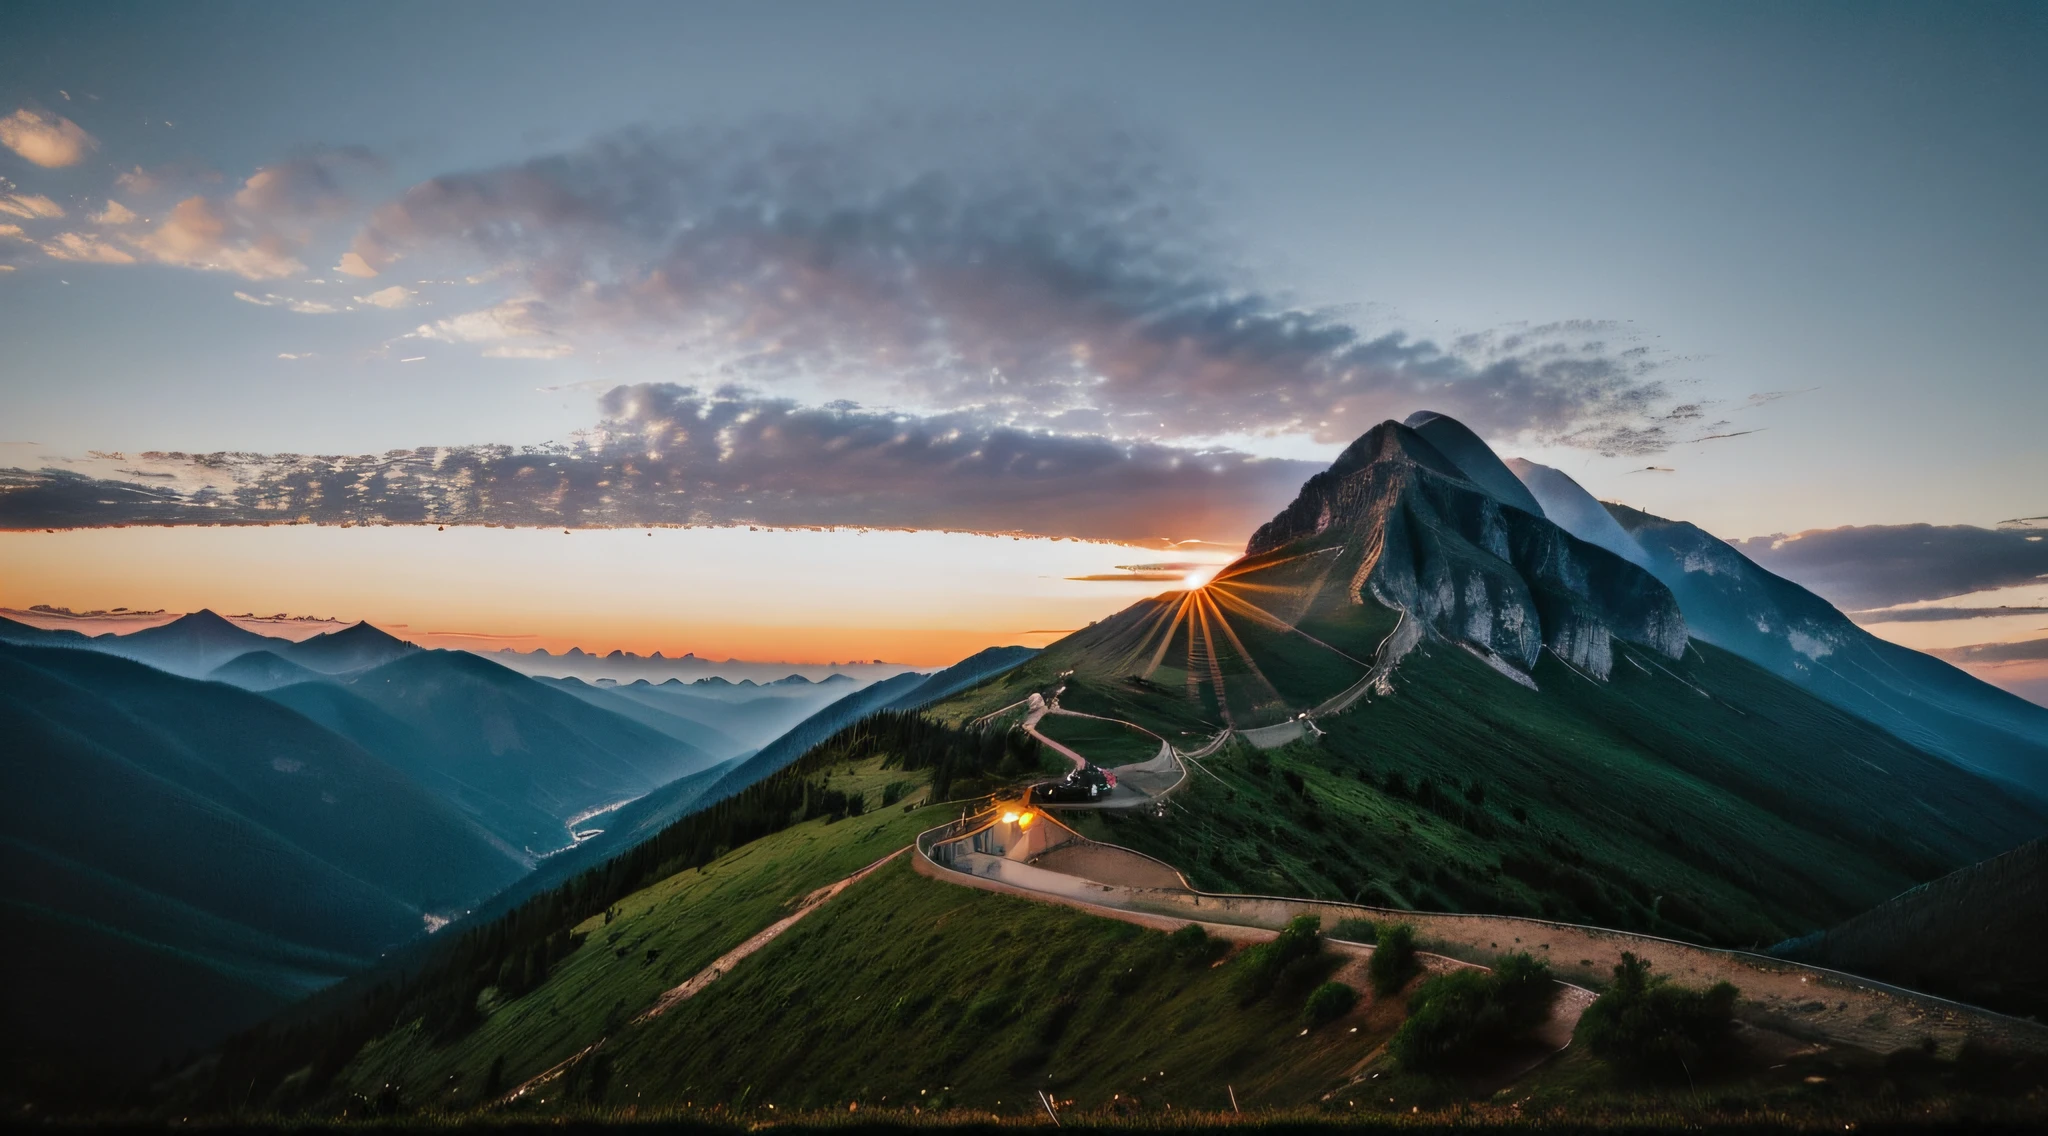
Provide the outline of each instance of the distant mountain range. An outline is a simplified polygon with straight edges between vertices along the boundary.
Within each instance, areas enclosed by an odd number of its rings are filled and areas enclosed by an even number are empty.
[[[702,749],[467,652],[412,651],[386,664],[324,681],[301,682],[267,691],[267,695],[348,738],[439,793],[491,831],[530,856],[543,856],[574,843],[570,828],[584,817],[631,800],[717,760]]]
[[[642,679],[658,685],[674,678],[688,684],[707,678],[759,686],[796,674],[817,681],[839,672],[866,683],[915,669],[909,665],[876,660],[833,662],[821,665],[727,659],[720,661],[687,654],[671,658],[658,651],[645,656],[621,650],[602,653],[573,648],[556,653],[543,648],[523,652],[508,647],[489,653],[489,657],[520,672],[535,676],[574,677],[590,683],[610,680],[625,685]]]
[[[220,1035],[371,962],[384,950],[457,915],[524,875],[527,860],[442,799],[364,749],[272,701],[224,684],[194,681],[103,652],[0,645],[0,736],[7,738],[0,791],[0,901],[11,973],[36,977],[10,989],[2,1036],[28,1060],[55,1054],[116,1064],[144,1060]],[[103,1024],[117,1019],[125,1028],[110,1036]]]
[[[341,673],[383,663],[419,649],[365,622],[297,641],[254,633],[206,608],[158,625],[125,634],[88,635],[69,629],[45,629],[0,617],[0,641],[24,644],[83,647],[129,658],[168,672],[194,678],[213,677],[250,688],[249,683],[306,671],[321,674]],[[264,653],[291,666],[262,658]]]
[[[235,620],[205,609],[129,632],[45,628],[0,614],[0,642],[85,646],[119,653],[194,677],[207,677],[211,670],[250,650],[269,650],[320,673],[335,673],[387,661],[401,648],[417,647],[365,622],[299,640],[252,631]],[[507,647],[492,651],[472,650],[521,673],[537,677],[575,677],[592,684],[644,681],[725,684],[750,690],[795,679],[808,682],[839,680],[864,684],[915,669],[908,665],[874,660],[852,660],[821,665],[736,659],[712,660],[688,653],[670,657],[659,651],[644,656],[629,651],[587,652],[577,647],[555,653],[543,648],[525,651]],[[160,611],[124,615],[116,625],[132,626],[135,620],[162,617]],[[96,619],[75,619],[83,627],[103,626],[115,617],[95,611]],[[61,610],[33,610],[24,614],[47,618],[69,616]],[[315,645],[311,652],[297,653],[290,647]],[[138,640],[143,631],[155,633]]]

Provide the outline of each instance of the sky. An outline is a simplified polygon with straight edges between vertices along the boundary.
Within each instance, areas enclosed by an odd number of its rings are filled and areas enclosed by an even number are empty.
[[[8,528],[285,520],[457,521],[451,532],[213,528],[0,534],[0,606],[198,604],[243,609],[294,605],[494,631],[619,637],[631,603],[583,607],[604,573],[531,534],[600,546],[589,526],[846,526],[834,534],[665,529],[636,539],[672,557],[674,587],[642,637],[728,642],[793,657],[954,654],[980,634],[1064,627],[1126,605],[1128,585],[1063,580],[1178,550],[1220,559],[1347,442],[1380,420],[1432,408],[1464,419],[1501,451],[1558,466],[1596,493],[1736,539],[1842,528],[1902,547],[1928,524],[1952,564],[1999,522],[2048,514],[2047,358],[2048,11],[2035,4],[792,4],[82,5],[10,4],[0,57],[0,503]],[[882,602],[828,637],[779,582],[789,564],[910,581],[925,603]],[[414,581],[465,576],[496,604],[488,613]],[[1889,604],[1962,596],[1931,566]],[[618,587],[659,589],[638,551]],[[879,541],[855,527],[949,531]],[[175,554],[183,583],[143,569]],[[969,533],[1090,538],[1052,544]]]

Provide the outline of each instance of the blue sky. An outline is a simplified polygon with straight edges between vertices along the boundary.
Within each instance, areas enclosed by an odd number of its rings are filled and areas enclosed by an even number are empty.
[[[1145,444],[1154,463],[1203,447],[1319,462],[1376,419],[1431,406],[1464,416],[1501,449],[1561,466],[1594,490],[1734,537],[1846,524],[1969,523],[2044,513],[2048,260],[2048,13],[2038,5],[1924,4],[1130,4],[12,5],[0,46],[0,111],[29,131],[80,131],[75,162],[51,165],[0,149],[6,195],[54,203],[62,218],[17,206],[0,235],[2,466],[143,450],[372,454],[396,447],[562,442],[646,426],[598,398],[621,384],[741,384],[789,412],[849,401],[945,430],[1011,428]],[[923,246],[891,237],[933,182],[952,211]],[[539,183],[605,216],[573,220],[502,203]],[[1374,377],[1363,395],[1329,378],[1334,351]],[[807,218],[799,252],[785,226],[731,215],[766,208]],[[709,187],[665,196],[640,191],[687,168]],[[375,277],[336,272],[347,252],[387,253]],[[416,187],[451,184],[473,196],[427,209]],[[113,264],[53,258],[49,248],[112,249]],[[990,493],[985,528],[1008,528],[1005,495]],[[869,227],[847,237],[826,223],[850,213]],[[163,226],[186,199],[200,203],[175,233]]]

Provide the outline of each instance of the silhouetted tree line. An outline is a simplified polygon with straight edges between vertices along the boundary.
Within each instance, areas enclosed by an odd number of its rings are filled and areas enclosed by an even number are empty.
[[[583,943],[570,929],[585,919],[608,911],[620,899],[673,874],[709,863],[731,850],[810,818],[860,816],[867,806],[863,795],[831,788],[814,775],[833,767],[883,756],[887,767],[931,771],[934,802],[980,790],[994,779],[1027,772],[1039,765],[1040,745],[1022,730],[960,730],[935,722],[914,711],[881,711],[844,728],[785,767],[739,792],[679,819],[650,839],[481,925],[468,929],[411,967],[369,988],[337,1008],[262,1025],[225,1043],[199,1107],[235,1107],[258,1101],[285,1107],[315,1101],[364,1044],[408,1022],[420,1020],[431,1036],[444,1040],[460,1037],[481,1022],[480,996],[491,987],[504,999],[519,998],[542,984],[555,967]],[[269,1100],[286,1078],[308,1067],[311,1073],[289,1094],[293,1100]]]

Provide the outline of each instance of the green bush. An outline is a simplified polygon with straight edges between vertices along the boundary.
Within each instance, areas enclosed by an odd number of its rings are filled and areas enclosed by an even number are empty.
[[[1422,1072],[1450,1069],[1520,1040],[1546,1018],[1558,991],[1547,966],[1525,953],[1500,958],[1491,972],[1465,968],[1428,979],[1411,999],[1408,1018],[1390,1040],[1388,1049],[1406,1069]]]
[[[1374,944],[1377,940],[1377,927],[1371,920],[1363,918],[1347,918],[1337,922],[1330,930],[1329,937],[1341,940],[1366,944]]]
[[[909,781],[898,780],[890,782],[884,786],[882,793],[881,806],[885,808],[894,805],[903,799],[911,790],[915,786]]]
[[[1277,991],[1305,989],[1321,974],[1325,947],[1320,934],[1320,919],[1315,916],[1296,916],[1274,940],[1248,948],[1234,964],[1236,981],[1242,1003],[1249,1004]]]
[[[1381,996],[1387,996],[1399,991],[1419,969],[1416,957],[1415,932],[1412,924],[1396,923],[1378,931],[1376,948],[1369,961],[1369,975],[1374,991]]]
[[[1688,1077],[1725,1045],[1732,1023],[1733,1009],[1740,991],[1724,981],[1704,990],[1671,984],[1664,976],[1651,976],[1651,963],[1625,951],[1614,971],[1615,982],[1583,1014],[1576,1034],[1595,1054],[1638,1076],[1667,1078]]]
[[[1227,952],[1229,945],[1227,941],[1210,937],[1200,924],[1189,923],[1168,936],[1169,950],[1178,961],[1191,965],[1206,965]]]
[[[1304,1005],[1304,1020],[1312,1027],[1324,1025],[1343,1016],[1357,1003],[1357,992],[1351,987],[1340,982],[1331,981],[1314,988]]]

